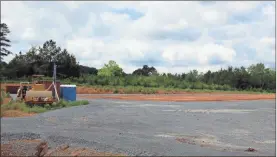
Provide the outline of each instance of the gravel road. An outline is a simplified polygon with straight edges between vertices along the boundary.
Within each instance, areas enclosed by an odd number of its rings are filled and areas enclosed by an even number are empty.
[[[14,118],[1,118],[1,143],[16,139],[35,139],[40,138],[48,141],[52,147],[67,143],[72,146],[85,147],[89,147],[102,152],[121,153],[128,155],[168,155],[172,156],[183,155],[189,156],[194,155],[200,156],[209,155],[231,156],[236,155],[264,155],[271,156],[275,155],[275,100],[259,101],[243,101],[221,102],[165,102],[133,101],[99,100],[90,100],[90,105],[67,108],[44,113],[32,117]],[[244,151],[250,147],[258,150],[254,152]]]

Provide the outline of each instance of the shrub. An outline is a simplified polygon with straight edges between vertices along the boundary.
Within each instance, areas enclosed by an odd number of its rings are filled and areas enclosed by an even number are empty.
[[[120,90],[116,89],[112,92],[116,94],[120,92],[118,91]]]
[[[33,106],[35,107],[29,108],[29,112],[38,113],[42,113],[47,111],[47,109],[43,107],[37,106]]]

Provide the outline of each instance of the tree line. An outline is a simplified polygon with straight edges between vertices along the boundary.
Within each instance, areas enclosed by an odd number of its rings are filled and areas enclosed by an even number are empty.
[[[190,72],[179,74],[159,73],[154,66],[143,65],[143,67],[135,70],[130,74],[125,73],[121,67],[114,61],[110,61],[101,68],[97,69],[93,67],[83,66],[78,63],[75,56],[66,50],[59,47],[55,41],[49,40],[40,46],[36,47],[32,47],[25,53],[20,52],[14,56],[12,60],[8,63],[3,62],[2,58],[13,53],[7,49],[11,46],[8,36],[10,32],[7,25],[2,23],[1,26],[0,43],[1,48],[0,77],[4,76],[10,80],[25,77],[29,77],[34,74],[40,74],[51,77],[53,72],[53,63],[57,65],[57,77],[62,80],[93,85],[100,85],[104,86],[108,85],[113,86],[137,86],[161,88],[199,89],[224,90],[253,90],[275,92],[276,72],[274,69],[266,68],[263,63],[259,63],[246,67],[234,67],[230,66],[225,69],[221,69],[217,71],[208,71],[205,73],[200,73],[196,70],[191,70]]]

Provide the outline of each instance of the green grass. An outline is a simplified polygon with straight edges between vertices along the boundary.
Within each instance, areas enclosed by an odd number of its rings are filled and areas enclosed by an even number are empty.
[[[54,109],[68,107],[77,106],[90,104],[89,103],[87,100],[73,101],[71,102],[70,100],[70,102],[63,100],[58,101],[60,102],[54,103],[50,106],[50,105],[44,107],[49,109],[51,109],[49,110]]]
[[[43,106],[39,106],[37,105],[32,107],[22,102],[9,102],[11,103],[1,105],[1,116],[4,111],[11,110],[17,110],[22,111],[26,113],[41,113],[46,112],[52,110],[68,107],[75,106],[86,105],[90,103],[87,100],[75,101],[70,102],[62,100],[58,101],[60,102],[54,103],[50,106],[49,104]]]
[[[1,89],[0,94],[0,102],[2,105],[2,100],[5,98],[10,98],[10,94],[5,92],[3,89]]]

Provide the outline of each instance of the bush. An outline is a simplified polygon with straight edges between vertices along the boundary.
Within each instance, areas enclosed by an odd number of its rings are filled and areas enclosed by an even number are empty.
[[[80,101],[66,102],[69,104],[66,106],[75,106],[86,105],[90,103],[86,100],[82,100]]]
[[[222,89],[225,91],[230,90],[231,90],[230,86],[226,85],[223,85]]]
[[[29,108],[29,112],[38,113],[42,113],[47,111],[49,109],[42,107],[38,106],[34,106],[34,107]]]
[[[47,103],[44,107],[49,110],[51,109],[51,106],[48,104]]]
[[[118,91],[120,90],[116,89],[112,92],[116,94],[120,92]]]
[[[1,110],[5,111],[6,110],[17,110],[24,111],[28,111],[28,107],[25,103],[15,102],[9,102],[11,103],[1,105]]]

